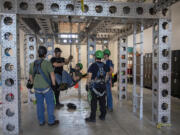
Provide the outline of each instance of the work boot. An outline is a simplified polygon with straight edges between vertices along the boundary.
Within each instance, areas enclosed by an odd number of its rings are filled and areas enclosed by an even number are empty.
[[[101,115],[99,117],[100,120],[104,121],[105,119],[105,117]]]
[[[96,120],[89,117],[84,119],[86,120],[84,121],[89,122],[96,122]]]
[[[54,123],[50,124],[47,125],[51,126],[54,126],[59,124],[59,120],[55,120]]]
[[[57,103],[55,107],[57,108],[55,109],[59,109],[65,106],[64,105],[64,104],[58,103],[58,105]]]

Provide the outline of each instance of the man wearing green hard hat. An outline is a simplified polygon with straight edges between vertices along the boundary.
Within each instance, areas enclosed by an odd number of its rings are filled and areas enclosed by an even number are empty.
[[[108,78],[108,69],[105,64],[101,61],[104,56],[103,52],[100,50],[99,50],[95,52],[95,62],[91,64],[89,68],[88,69],[88,77],[86,87],[86,89],[91,91],[91,97],[92,95],[91,104],[91,112],[89,117],[84,120],[87,122],[96,122],[96,117],[97,101],[99,100],[100,111],[101,113],[99,117],[100,120],[105,120],[106,112],[106,82]]]
[[[109,70],[109,76],[108,80],[106,84],[107,94],[107,107],[110,112],[114,111],[113,110],[113,101],[111,89],[111,82],[113,70],[114,66],[112,60],[109,59],[109,57],[111,54],[110,50],[108,49],[106,49],[103,51],[104,55],[104,60],[106,61],[104,61],[107,66]]]
[[[83,65],[81,63],[77,63],[76,65],[76,69],[77,67],[80,71],[81,70],[83,69]]]

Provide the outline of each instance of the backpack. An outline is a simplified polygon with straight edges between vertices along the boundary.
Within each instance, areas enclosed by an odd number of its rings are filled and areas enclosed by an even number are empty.
[[[106,71],[105,73],[104,68],[105,63],[104,65],[104,63],[100,63],[96,62],[96,63],[98,67],[98,71],[96,76],[95,81],[96,82],[99,84],[105,84]]]

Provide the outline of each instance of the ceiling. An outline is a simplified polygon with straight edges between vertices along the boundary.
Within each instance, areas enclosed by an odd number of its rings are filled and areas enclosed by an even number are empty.
[[[75,16],[77,17],[71,16],[56,16],[52,18],[44,17],[37,17],[21,16],[20,21],[20,28],[21,28],[28,33],[33,33],[38,35],[41,37],[45,36],[50,34],[55,36],[56,42],[57,44],[58,42],[58,34],[61,33],[75,33],[79,34],[82,42],[85,42],[86,37],[87,33],[94,34],[96,34],[98,39],[102,40],[104,39],[111,40],[112,37],[117,35],[119,33],[124,31],[129,30],[133,27],[130,24],[134,23],[129,21],[129,24],[123,20],[121,19],[115,19],[111,18],[107,19],[108,18],[89,17]],[[112,1],[131,2],[151,2],[152,4],[152,0],[114,0]],[[96,1],[103,1],[101,0],[93,0]],[[149,27],[148,22],[146,27]],[[111,1],[113,0],[108,0]]]

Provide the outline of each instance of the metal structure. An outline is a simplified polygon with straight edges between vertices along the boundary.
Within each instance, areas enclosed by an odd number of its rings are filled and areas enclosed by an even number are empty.
[[[25,85],[27,82],[27,78],[29,78],[29,75],[30,63],[34,62],[34,60],[35,60],[37,56],[36,57],[37,48],[37,44],[35,35],[25,35],[24,47],[25,63]],[[32,90],[28,90],[28,102],[29,104],[32,103],[35,98],[34,91]]]
[[[46,58],[50,60],[53,56],[54,54],[54,36],[52,35],[46,35],[45,40],[44,46],[45,45],[47,49],[47,53]]]
[[[20,132],[20,113],[19,78],[19,61],[18,57],[19,52],[18,47],[18,28],[21,28],[27,35],[35,34],[38,42],[45,38],[45,44],[49,49],[48,55],[49,59],[53,54],[54,40],[55,38],[56,43],[62,43],[66,44],[65,40],[69,40],[69,38],[63,39],[59,38],[59,34],[63,34],[59,32],[59,24],[69,22],[68,17],[72,16],[72,23],[82,23],[82,27],[78,32],[78,37],[72,42],[79,44],[85,44],[87,41],[87,67],[94,61],[93,57],[96,49],[96,41],[111,40],[115,40],[120,37],[123,38],[133,33],[132,23],[141,24],[142,20],[144,23],[144,28],[154,26],[153,37],[154,37],[153,48],[153,99],[153,120],[157,123],[170,124],[170,67],[171,60],[170,55],[170,42],[171,30],[170,13],[168,7],[164,8],[165,7],[160,5],[171,5],[170,0],[159,0],[154,3],[124,2],[102,1],[84,1],[85,10],[81,11],[81,5],[78,1],[72,0],[1,0],[0,12],[1,18],[1,27],[0,29],[1,33],[2,55],[2,81],[3,103],[3,130],[5,134],[18,135]],[[142,108],[142,91],[141,89],[140,100],[140,108]],[[142,118],[142,109],[140,109],[140,118]],[[155,21],[158,27],[157,30],[154,25]],[[165,30],[167,24],[170,26]],[[19,27],[17,25],[17,19],[19,23]],[[136,110],[136,106],[134,105],[134,111]],[[166,42],[167,37],[169,39],[167,43]],[[26,63],[30,63],[28,59]],[[136,103],[135,98],[134,99],[134,103]]]
[[[127,37],[121,37],[118,42],[118,54],[119,52],[118,57],[118,82],[119,98],[120,100],[127,99],[127,50],[128,44]]]
[[[154,5],[154,10],[155,12],[163,10],[161,11],[166,12],[167,8],[168,7],[169,7],[173,4],[179,1],[180,0],[154,0],[155,6]]]
[[[144,28],[143,24],[141,24],[140,29],[140,40],[141,41],[137,42],[137,24],[134,24],[133,42],[133,112],[136,113],[138,108],[139,108],[139,116],[141,120],[143,117],[143,43],[144,37],[143,39],[144,35]],[[137,78],[139,78],[139,82],[140,86],[139,85],[140,89],[139,87],[140,90],[138,92],[137,85]],[[138,66],[137,62],[137,54],[138,56],[140,53],[140,61]],[[137,50],[137,46],[139,46],[140,50],[139,54],[138,54]],[[137,65],[139,69],[138,75],[137,72]]]
[[[2,51],[2,55],[1,59],[2,63],[2,82],[3,102],[3,130],[5,134],[15,134],[19,133],[20,129],[20,90],[19,86],[20,86],[18,69],[20,69],[19,65],[18,65],[20,61],[19,60],[17,51],[19,47],[18,35],[17,16],[16,14],[3,14],[3,16],[1,22],[1,26],[2,48],[1,46]]]
[[[153,31],[153,69],[152,80],[153,84],[152,89],[153,90],[152,105],[153,115],[152,113],[153,119],[153,121],[159,125],[159,126],[169,124],[171,123],[170,111],[171,109],[171,31],[172,27],[171,25],[171,21],[170,21],[166,19],[160,19],[154,24]]]
[[[79,45],[77,45],[78,53],[78,63],[81,63],[81,46]],[[77,84],[79,85],[78,90],[78,94],[80,100],[81,97],[81,81]],[[80,23],[78,26],[78,31],[80,31]]]
[[[87,47],[87,67],[89,67],[94,61],[94,56],[96,49],[96,36],[94,35],[88,35],[88,39],[87,42],[88,40]]]

